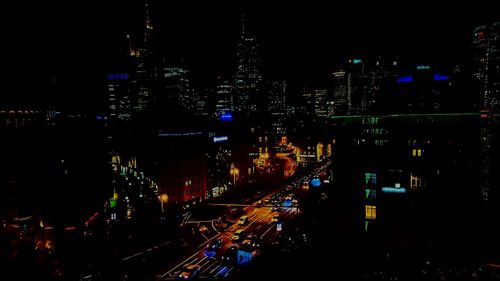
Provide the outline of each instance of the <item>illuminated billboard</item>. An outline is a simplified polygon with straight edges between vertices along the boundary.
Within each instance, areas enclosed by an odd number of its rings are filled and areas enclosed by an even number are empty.
[[[228,140],[228,136],[217,136],[213,137],[213,142],[216,143],[220,142],[224,142]]]
[[[396,83],[408,83],[413,81],[413,77],[411,76],[401,76],[397,78]]]
[[[127,80],[129,77],[130,76],[126,73],[116,73],[112,74],[108,74],[107,76],[107,80]]]
[[[406,193],[406,188],[402,187],[383,187],[381,188],[382,192],[389,193]]]
[[[449,80],[449,76],[448,75],[440,74],[434,74],[434,76],[433,77],[435,81],[445,81]]]
[[[233,120],[233,116],[232,113],[224,113],[220,115],[219,118],[220,121],[231,121]]]

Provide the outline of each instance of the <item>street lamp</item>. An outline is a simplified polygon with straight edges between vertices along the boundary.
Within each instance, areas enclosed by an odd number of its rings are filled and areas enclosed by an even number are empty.
[[[235,168],[233,163],[231,164],[230,175],[234,176],[233,177],[233,186],[235,186],[236,177],[239,176],[239,169]]]
[[[162,213],[164,212],[164,202],[165,204],[168,200],[168,195],[166,194],[161,194],[159,197],[160,200]]]

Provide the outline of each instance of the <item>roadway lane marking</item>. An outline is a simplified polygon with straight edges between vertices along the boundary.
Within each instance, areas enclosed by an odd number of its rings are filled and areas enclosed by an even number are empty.
[[[206,244],[207,244],[212,240],[216,238],[220,237],[218,233],[217,235],[216,235],[209,239],[205,236],[206,240],[207,239],[209,240],[205,241],[198,246],[198,248],[202,247]]]
[[[142,251],[127,257],[123,258],[122,261],[126,261],[137,256],[144,254],[146,252],[150,252],[154,249],[156,249],[160,247],[160,246],[164,246],[168,245],[172,243],[172,241],[168,241],[161,244],[159,244],[146,250],[144,250]]]
[[[212,220],[211,223],[212,228],[218,233],[220,234],[220,232],[215,228],[214,224],[214,220]]]
[[[224,266],[218,273],[213,276],[216,277],[220,274],[223,273],[225,273],[228,269],[228,267],[226,266]]]
[[[203,270],[200,274],[202,274],[209,270],[212,266],[214,266],[218,264],[216,259],[212,264],[210,264],[207,268]]]
[[[200,265],[200,263],[204,261],[206,258],[207,260],[207,256],[203,257],[199,262],[198,260],[197,264]]]
[[[234,268],[235,267],[231,267],[226,273],[224,276],[225,277],[227,277],[229,274]]]
[[[200,233],[208,242],[210,240],[207,236],[202,233]]]
[[[167,272],[162,275],[159,279],[161,279],[168,275],[173,271],[175,270],[182,265],[186,263],[192,258],[199,254],[202,251],[197,251],[197,252],[180,263]],[[199,258],[195,258],[196,261]]]
[[[211,274],[221,266],[222,266],[224,265],[220,264],[218,266],[213,269],[209,272],[209,276]]]
[[[244,228],[243,229],[245,230],[252,225],[255,221],[254,219],[253,221],[252,221]]]
[[[264,232],[265,233],[261,235],[261,239],[263,239],[264,236],[273,228],[274,228],[274,225],[270,227]]]

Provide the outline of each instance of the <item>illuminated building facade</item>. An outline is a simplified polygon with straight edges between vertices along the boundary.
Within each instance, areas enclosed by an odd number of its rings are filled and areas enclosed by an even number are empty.
[[[269,113],[273,116],[279,116],[286,115],[286,108],[287,102],[286,104],[287,85],[286,81],[274,81],[269,84],[268,95],[268,109]]]
[[[484,111],[493,112],[498,112],[500,109],[500,22],[494,22],[496,23],[476,27],[473,31],[473,73],[474,77],[478,83],[480,103],[480,109]]]
[[[217,135],[214,133],[209,136],[209,151],[207,155],[208,157],[208,182],[209,196],[213,197],[217,197],[223,194],[229,187],[232,180],[230,168],[231,158],[232,153],[229,144],[229,137],[224,135]]]
[[[133,107],[135,112],[143,112],[149,110],[153,101],[153,91],[156,68],[154,63],[153,32],[154,28],[150,16],[150,4],[148,0],[145,1],[144,8],[144,15],[142,40],[136,43],[132,39],[130,35],[127,35],[129,46],[129,56],[132,62],[132,67],[133,69],[130,74],[131,92],[134,100]]]
[[[332,115],[348,115],[349,109],[348,97],[347,82],[348,75],[344,71],[333,72],[333,106]]]
[[[359,207],[357,214],[359,232],[361,236],[372,228],[381,235],[375,236],[390,242],[390,237],[395,237],[394,222],[398,222],[400,227],[405,228],[413,214],[420,216],[421,221],[435,220],[436,225],[441,220],[460,222],[460,215],[436,217],[440,210],[450,208],[467,212],[481,203],[481,190],[478,184],[480,177],[479,165],[481,160],[477,152],[480,146],[478,125],[480,121],[480,114],[469,113],[467,114],[411,114],[370,116],[332,117],[332,132],[335,139],[332,149],[332,185],[339,187],[354,187],[349,196],[358,197]],[[401,238],[412,233],[400,231]],[[376,222],[376,228],[370,226]]]
[[[196,105],[197,99],[195,94],[190,84],[189,74],[188,70],[182,67],[163,67],[162,70],[162,75],[161,75],[163,90],[161,94],[166,95],[166,99],[159,96],[157,97],[157,101],[161,104],[168,106],[173,104],[178,106],[188,111],[194,111]]]
[[[216,87],[215,96],[215,115],[219,116],[225,113],[229,113],[234,112],[233,91],[233,87],[228,81],[220,80]]]
[[[208,161],[206,156],[207,152],[206,147],[199,143],[205,143],[207,137],[202,132],[196,131],[161,131],[150,146],[156,152],[144,160],[149,168],[152,176],[155,180],[158,186],[158,193],[168,195],[168,200],[167,204],[175,204],[188,207],[186,206],[206,199],[209,195],[207,186],[208,178]]]
[[[249,36],[245,31],[245,27],[244,16],[242,19],[242,33],[238,43],[237,60],[237,69],[235,75],[235,97],[234,101],[236,112],[242,113],[247,115],[258,110],[258,107],[262,106],[262,103],[265,102],[261,96],[262,86],[262,77],[260,71],[260,65],[259,46],[255,37]]]
[[[207,163],[205,158],[193,158],[185,159],[181,158],[171,162],[165,163],[162,167],[158,182],[159,194],[167,194],[169,201],[168,203],[177,203],[186,204],[199,202],[207,198]]]
[[[115,73],[107,75],[107,91],[108,95],[109,117],[112,119],[126,120],[130,120],[132,116],[133,112],[134,100],[131,94],[131,84],[129,75],[126,73]]]
[[[391,112],[425,112],[429,113],[434,112],[448,112],[453,109],[444,107],[453,103],[447,101],[452,95],[453,77],[448,73],[441,71],[430,65],[416,65],[402,72],[394,78],[395,86],[393,93],[390,98],[393,102]]]
[[[473,50],[473,75],[477,85],[477,89],[479,96],[479,106],[482,113],[480,132],[481,150],[480,148],[481,161],[480,165],[481,169],[481,196],[484,203],[489,204],[491,192],[495,192],[495,185],[499,184],[492,172],[495,166],[498,165],[498,160],[494,159],[495,149],[499,149],[494,146],[499,135],[495,134],[496,122],[490,113],[494,114],[500,112],[500,21],[495,23],[479,26],[473,29],[473,40],[472,44]]]
[[[314,91],[314,108],[315,116],[321,118],[327,117],[327,112],[328,114],[327,107],[327,90],[325,89],[317,89],[315,90]]]

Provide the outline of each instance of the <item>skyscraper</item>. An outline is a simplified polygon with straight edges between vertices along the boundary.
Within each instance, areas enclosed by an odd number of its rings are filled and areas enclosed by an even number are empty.
[[[282,81],[274,81],[269,84],[268,97],[268,109],[271,115],[286,115],[286,98],[287,84],[284,80]]]
[[[108,74],[107,79],[108,105],[109,103],[109,114],[110,118],[114,119],[125,120],[130,120],[132,115],[133,101],[131,95],[131,90],[129,76],[127,73],[119,73],[115,74]]]
[[[186,68],[179,66],[167,66],[162,68],[161,78],[162,90],[162,94],[166,95],[166,97],[159,97],[156,99],[164,104],[169,103],[180,107],[189,111],[193,111],[195,107],[196,103],[195,95],[190,83],[189,74],[188,70]]]
[[[153,57],[153,26],[150,18],[149,11],[150,5],[148,0],[146,0],[144,8],[144,25],[143,40],[138,44],[139,48],[135,50],[132,49],[132,44],[130,44],[130,54],[134,61],[135,67],[134,79],[132,81],[137,100],[134,107],[136,112],[141,112],[148,109],[152,101],[152,92],[155,69]]]
[[[347,115],[349,111],[348,96],[347,85],[348,87],[347,81],[348,75],[343,71],[338,71],[333,73],[333,113],[336,115]]]
[[[314,92],[314,109],[315,115],[316,117],[320,117],[322,118],[327,117],[327,90],[325,89],[316,89]]]
[[[216,95],[215,102],[215,114],[219,116],[225,113],[233,112],[234,108],[233,107],[232,96],[233,98],[233,88],[231,84],[227,81],[221,80],[219,80],[217,87],[216,85],[215,97]]]
[[[500,108],[500,21],[492,24],[479,26],[473,29],[473,73],[474,77],[478,83],[478,87],[480,99],[480,108],[482,111],[493,112],[498,112]]]
[[[238,43],[237,60],[237,68],[235,76],[235,109],[236,111],[247,115],[252,112],[256,112],[260,104],[264,102],[260,96],[262,79],[260,71],[260,58],[258,52],[259,45],[256,40],[256,38],[245,33],[245,24],[244,17],[242,17],[242,33]]]
[[[500,21],[492,24],[484,25],[474,28],[473,33],[473,76],[477,83],[480,105],[480,110],[485,113],[498,113],[500,110]],[[482,201],[486,203],[489,201],[491,192],[494,185],[494,177],[492,171],[495,163],[491,156],[493,154],[495,141],[495,129],[492,117],[488,114],[481,114],[480,142],[480,147],[481,161],[480,166],[481,180],[480,184]]]
[[[365,66],[364,62],[360,59],[350,59],[347,68],[347,89],[348,111],[349,115],[354,115],[363,113],[363,98],[367,89],[366,84]]]

